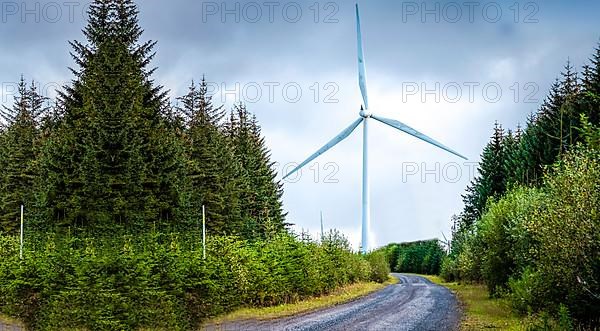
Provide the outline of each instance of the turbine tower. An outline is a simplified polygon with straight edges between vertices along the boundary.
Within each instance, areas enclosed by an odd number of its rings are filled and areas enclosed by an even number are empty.
[[[321,210],[320,214],[320,218],[321,234],[321,239],[322,241],[324,237],[325,237],[323,223],[323,213]]]
[[[467,158],[424,134],[399,121],[382,117],[374,114],[369,109],[366,82],[366,71],[363,50],[361,28],[358,4],[356,4],[356,17],[357,39],[359,87],[362,95],[363,105],[361,105],[358,119],[300,164],[282,178],[285,179],[345,139],[361,124],[363,124],[363,163],[362,186],[362,234],[361,251],[366,254],[368,250],[368,236],[370,224],[370,195],[368,163],[368,136],[369,120],[372,119],[392,127],[426,142],[455,155],[466,160]]]

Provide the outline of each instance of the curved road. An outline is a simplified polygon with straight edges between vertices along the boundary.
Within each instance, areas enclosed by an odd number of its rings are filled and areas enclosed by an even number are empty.
[[[418,331],[437,330],[454,330],[458,328],[460,313],[458,303],[454,295],[447,288],[434,284],[423,277],[412,275],[394,274],[400,281],[381,290],[347,303],[307,313],[281,319],[261,321],[254,320],[231,322],[220,326],[214,325],[205,326],[205,330],[329,330],[347,331],[352,330],[414,330]]]
[[[220,326],[214,325],[205,326],[205,330],[258,330],[262,331],[271,330],[338,330],[342,331],[353,330],[413,330],[417,331],[438,330],[456,330],[460,319],[460,312],[456,298],[447,288],[434,284],[422,277],[413,275],[392,274],[400,280],[397,284],[389,285],[383,289],[353,301],[324,309],[281,319],[261,321],[254,320],[230,322]],[[0,322],[0,331],[7,330],[21,330],[21,328],[4,325]]]

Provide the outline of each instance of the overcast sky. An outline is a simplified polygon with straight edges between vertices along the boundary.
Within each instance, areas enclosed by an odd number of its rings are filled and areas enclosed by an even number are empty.
[[[600,39],[600,1],[378,1],[359,1],[363,28],[370,106],[374,113],[403,121],[467,156],[467,162],[379,123],[371,122],[370,131],[372,218],[371,235],[373,247],[395,242],[435,238],[450,232],[450,217],[462,209],[461,194],[474,175],[474,168],[496,120],[508,128],[514,128],[536,110],[568,58],[578,69],[585,63]],[[145,30],[144,38],[158,41],[155,79],[177,96],[183,94],[192,79],[198,80],[205,74],[215,96],[214,102],[229,107],[242,100],[257,115],[280,174],[287,165],[302,161],[357,118],[361,102],[357,79],[354,1],[245,1],[147,0],[139,3],[141,25]],[[68,1],[0,1],[0,74],[3,104],[11,100],[15,83],[21,75],[40,82],[51,96],[53,88],[71,79],[67,66],[73,66],[67,41],[81,38],[86,2]],[[362,131],[359,127],[354,134],[308,167],[294,181],[285,183],[284,205],[291,223],[316,235],[319,231],[319,212],[323,210],[326,229],[338,228],[358,247],[360,235]]]

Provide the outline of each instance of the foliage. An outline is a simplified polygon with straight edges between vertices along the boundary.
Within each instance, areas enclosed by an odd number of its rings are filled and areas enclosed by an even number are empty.
[[[590,145],[589,139],[598,141],[598,136],[587,136],[578,129],[583,125],[600,126],[600,45],[590,60],[591,64],[584,66],[583,77],[579,78],[570,62],[565,66],[560,79],[553,84],[547,97],[536,113],[530,115],[523,130],[519,125],[514,132],[505,132],[497,122],[491,139],[484,149],[479,167],[479,175],[475,177],[463,196],[464,208],[461,213],[453,218],[453,236],[451,254],[454,258],[462,249],[462,245],[466,237],[475,230],[476,224],[484,213],[489,197],[498,198],[514,185],[540,186],[543,182],[545,168],[557,161],[579,142],[585,142]],[[586,121],[580,121],[583,115]]]
[[[531,115],[524,129],[499,134],[498,124],[492,139],[483,152],[478,175],[468,187],[463,199],[465,203],[464,211],[453,218],[453,237],[449,256],[442,262],[442,275],[448,280],[484,281],[491,295],[506,295],[515,309],[520,312],[551,316],[547,320],[562,327],[569,327],[571,318],[584,324],[593,320],[600,310],[599,226],[600,186],[599,171],[600,151],[600,45],[590,60],[590,64],[583,67],[583,76],[579,78],[572,65],[567,63],[560,79],[554,83],[547,98],[536,113]]]
[[[462,213],[454,218],[453,231],[453,239],[451,247],[451,254],[454,255],[461,250],[463,245],[466,244],[467,237],[476,225],[477,222],[486,211],[486,207],[489,200],[499,197],[505,192],[507,184],[509,169],[511,169],[508,155],[510,154],[509,147],[514,147],[516,143],[514,136],[510,130],[506,136],[501,125],[495,123],[494,132],[490,141],[484,148],[479,165],[479,174],[469,185],[466,190],[466,193],[462,196],[464,204],[464,209]]]
[[[100,230],[120,228],[137,229],[146,227],[154,222],[177,227],[189,221],[180,215],[186,203],[181,191],[185,174],[182,144],[168,127],[163,113],[166,106],[166,96],[161,87],[154,84],[150,76],[154,70],[146,68],[153,56],[154,42],[138,43],[142,32],[137,22],[137,9],[131,0],[119,1],[98,1],[91,4],[89,22],[84,31],[87,42],[71,42],[75,60],[79,68],[73,70],[75,81],[60,94],[59,102],[63,111],[59,123],[48,139],[41,162],[46,177],[41,186],[42,206],[40,227],[75,226],[94,228]]]
[[[518,275],[527,266],[537,259],[539,252],[539,247],[533,234],[528,230],[543,211],[545,195],[535,188],[522,188],[518,187],[508,193],[500,200],[490,204],[488,211],[482,218],[478,225],[477,235],[478,247],[482,255],[480,267],[482,278],[488,286],[491,295],[502,291],[506,286],[510,275]]]
[[[598,229],[600,225],[600,151],[579,148],[564,157],[562,161],[556,164],[546,178],[545,183],[548,192],[545,204],[545,211],[535,218],[530,232],[539,239],[541,253],[536,264],[538,272],[552,290],[547,298],[546,306],[553,311],[557,310],[560,303],[564,303],[575,318],[596,316],[600,309],[600,233]]]
[[[151,78],[156,68],[151,68],[155,41],[142,41],[143,29],[139,26],[137,8],[132,0],[95,0],[88,7],[88,23],[83,31],[84,41],[70,41],[75,67],[71,69],[73,80],[58,91],[59,96],[52,108],[44,106],[46,99],[39,95],[35,84],[28,86],[22,78],[13,107],[0,110],[0,166],[5,170],[0,176],[0,230],[16,233],[19,205],[24,204],[31,222],[28,230],[65,232],[75,228],[98,234],[139,233],[155,228],[164,231],[182,231],[196,229],[205,205],[208,231],[213,234],[242,236],[246,239],[266,238],[288,229],[281,203],[282,185],[275,179],[276,174],[257,119],[241,104],[236,106],[226,122],[224,108],[213,105],[204,78],[199,86],[192,84],[188,93],[178,98],[181,105],[174,107],[169,104],[167,92]]]
[[[423,241],[395,244],[389,244],[383,249],[391,271],[398,272],[403,272],[425,274],[438,274],[440,270],[443,257],[446,255],[438,240]]]
[[[389,279],[386,283],[366,282],[354,283],[340,287],[329,294],[303,300],[296,303],[282,304],[276,306],[260,307],[246,307],[234,310],[233,312],[210,319],[210,320],[204,324],[210,326],[217,325],[223,329],[228,329],[226,326],[227,322],[232,321],[235,323],[242,320],[269,320],[289,317],[314,311],[319,310],[349,302],[384,288],[397,278]]]
[[[257,118],[242,104],[235,105],[228,119],[223,108],[212,104],[204,77],[198,87],[193,82],[187,94],[177,99],[181,104],[174,108],[168,101],[168,93],[152,79],[153,41],[141,42],[143,30],[138,23],[138,9],[132,0],[94,0],[88,7],[88,23],[83,31],[85,41],[70,41],[75,66],[71,83],[61,88],[55,107],[47,108],[34,83],[28,86],[22,78],[13,107],[0,110],[0,230],[7,233],[0,235],[0,311],[24,320],[33,329],[85,328],[92,330],[136,329],[146,327],[169,329],[191,329],[206,318],[243,306],[271,306],[330,292],[344,285],[368,280],[385,281],[389,270],[381,252],[363,257],[352,252],[346,239],[332,231],[318,243],[304,236],[300,240],[288,233],[281,199],[283,192]],[[27,245],[24,259],[20,261],[16,238],[18,205],[25,205],[27,216]],[[204,260],[198,235],[202,205],[207,213],[208,255]]]
[[[23,320],[32,329],[84,328],[98,330],[120,329],[129,330],[145,327],[172,329],[193,329],[206,318],[230,311],[241,306],[268,306],[295,302],[302,298],[328,293],[346,284],[367,280],[386,281],[387,274],[381,279],[386,265],[382,255],[374,253],[365,258],[348,250],[347,240],[332,232],[322,244],[306,238],[299,240],[287,234],[280,234],[270,240],[249,242],[231,237],[209,237],[207,244],[207,256],[204,261],[198,234],[167,234],[153,233],[138,237],[126,236],[109,238],[77,237],[50,235],[33,239],[28,242],[24,260],[18,259],[18,240],[11,236],[0,236],[0,311]]]
[[[248,221],[244,230],[247,237],[263,237],[282,230],[288,225],[284,220],[285,215],[282,209],[281,198],[283,194],[282,184],[274,178],[277,176],[273,163],[270,159],[270,152],[267,147],[259,125],[255,116],[251,114],[243,104],[239,104],[234,107],[225,126],[225,131],[236,158],[242,167],[246,184],[245,189],[241,189],[240,195],[245,207],[241,216]]]
[[[532,308],[542,306],[544,305],[543,298],[536,296],[545,285],[543,280],[538,272],[531,267],[526,267],[518,277],[511,277],[508,282],[508,284],[510,291],[507,296],[510,300],[510,304],[514,309],[516,311],[523,314],[529,314],[533,313]]]
[[[210,233],[242,235],[243,223],[242,212],[244,208],[241,198],[241,191],[246,190],[244,172],[240,163],[233,153],[233,149],[221,127],[224,111],[221,107],[213,107],[211,98],[208,94],[206,82],[204,78],[198,87],[193,82],[187,94],[179,98],[182,104],[177,110],[178,117],[181,121],[181,137],[185,144],[188,163],[187,169],[189,182],[189,197],[191,202],[189,213],[198,219],[202,212],[202,206],[205,206],[206,216],[210,221],[207,225],[207,229]]]
[[[489,203],[488,211],[477,225],[477,229],[470,237],[457,258],[457,276],[448,269],[445,274],[459,279],[480,280],[475,275],[480,275],[492,294],[502,293],[508,290],[514,308],[523,313],[533,313],[543,310],[558,314],[560,306],[564,305],[575,318],[585,320],[594,317],[600,309],[600,285],[597,278],[600,273],[600,236],[597,230],[600,225],[600,151],[581,146],[563,156],[561,161],[555,164],[545,177],[543,185],[539,189],[516,187],[496,202]]]
[[[0,117],[4,123],[0,125],[0,167],[3,171],[0,175],[0,231],[17,232],[19,211],[21,205],[32,206],[35,199],[35,191],[34,187],[36,175],[38,171],[38,165],[36,161],[39,155],[39,144],[43,120],[48,114],[48,108],[43,105],[45,100],[37,91],[37,85],[33,82],[28,86],[22,76],[19,84],[17,94],[14,98],[14,103],[12,108],[5,107],[0,110]]]
[[[368,261],[371,270],[370,277],[371,280],[381,283],[385,282],[388,278],[390,271],[390,269],[384,253],[385,252],[379,251],[375,251],[366,255],[366,260]]]
[[[470,283],[445,282],[437,276],[427,276],[427,278],[433,282],[447,287],[453,291],[463,304],[464,317],[461,323],[461,330],[470,331],[477,331],[485,329],[511,330],[534,331],[561,331],[584,330],[597,330],[597,324],[582,324],[578,323],[573,320],[567,307],[562,304],[556,317],[546,312],[531,314],[524,317],[511,310],[506,298],[502,298],[490,297],[485,286],[481,284]]]

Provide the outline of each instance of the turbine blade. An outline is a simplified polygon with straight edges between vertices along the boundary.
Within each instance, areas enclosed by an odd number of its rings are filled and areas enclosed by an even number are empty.
[[[358,4],[356,4],[356,9],[357,31],[357,39],[358,61],[359,85],[361,92],[364,104],[365,109],[369,109],[368,103],[368,99],[366,83],[366,72],[364,55],[363,48],[360,19]]]
[[[447,147],[435,140],[422,133],[399,121],[395,120],[372,115],[372,119],[373,118],[378,121],[395,128],[406,133],[440,148],[457,156],[466,160],[467,158],[455,151]]]
[[[354,122],[326,144],[313,154],[310,156],[303,162],[282,178],[285,179],[297,171],[316,158],[330,149],[349,136],[364,119],[361,117]]]

